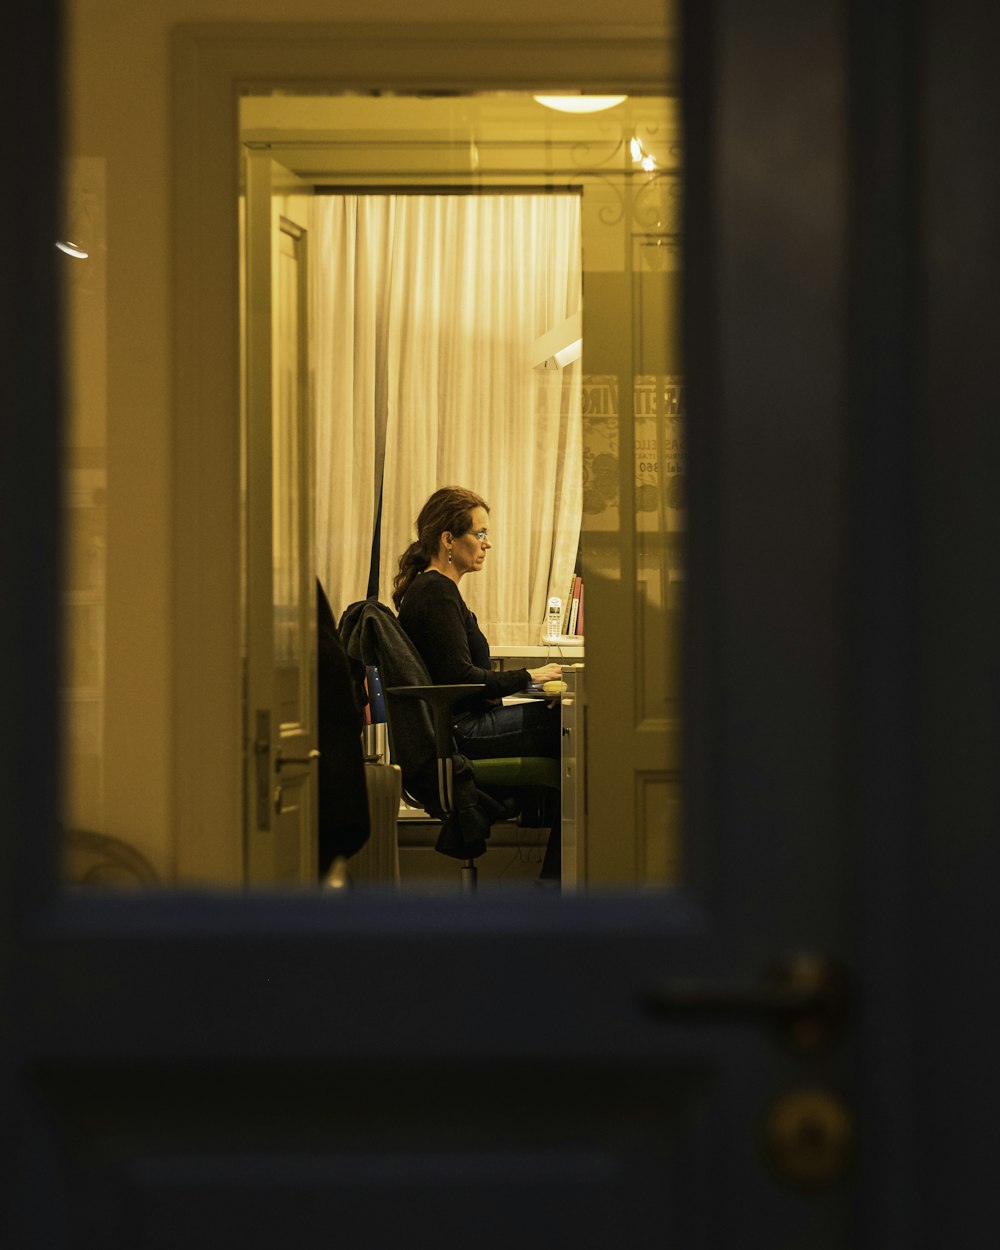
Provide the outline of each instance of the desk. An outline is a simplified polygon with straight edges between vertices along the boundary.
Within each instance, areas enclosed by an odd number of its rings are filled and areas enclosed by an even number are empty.
[[[586,813],[586,745],[585,670],[582,662],[566,669],[563,676],[568,688],[561,696],[561,860],[562,894],[574,893],[583,886],[585,879]]]
[[[555,695],[539,691],[524,692],[512,697],[510,701],[534,699],[558,700],[560,704],[561,738],[560,780],[561,800],[561,893],[566,894],[575,893],[582,887],[585,879],[586,805],[585,796],[586,721],[584,695],[585,668],[582,662],[564,668],[563,678],[568,689]]]

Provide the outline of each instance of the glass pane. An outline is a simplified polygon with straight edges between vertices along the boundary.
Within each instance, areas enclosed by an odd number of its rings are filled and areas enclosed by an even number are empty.
[[[312,585],[319,574],[337,619],[373,587],[384,605],[422,503],[438,486],[464,485],[489,502],[489,559],[459,587],[490,645],[489,666],[502,672],[563,666],[561,809],[521,803],[514,819],[497,821],[478,867],[483,888],[533,886],[557,815],[566,889],[662,887],[683,880],[683,848],[679,844],[678,622],[683,582],[683,368],[678,356],[681,156],[677,99],[634,95],[591,115],[549,108],[524,91],[426,97],[346,94],[313,86],[310,95],[275,89],[241,99],[240,144],[262,147],[311,193],[301,196],[308,249],[287,229],[274,253],[270,527],[274,616],[269,623],[276,679],[271,748],[286,734],[287,756],[310,753],[289,741],[292,727],[313,733]],[[144,180],[118,186],[110,246],[105,225],[105,173],[119,149],[95,88],[99,64],[76,65],[79,98],[67,182],[67,240],[88,244],[88,260],[67,255],[70,421],[67,482],[65,824],[123,840],[165,881],[245,882],[247,813],[212,822],[217,845],[201,837],[199,811],[207,796],[234,793],[269,745],[240,696],[248,643],[238,635],[206,642],[204,710],[231,740],[176,792],[173,764],[184,739],[172,719],[178,690],[191,705],[190,672],[203,654],[170,616],[178,594],[170,559],[183,547],[204,550],[204,591],[226,582],[226,603],[237,603],[246,555],[229,529],[247,509],[240,492],[238,395],[218,424],[204,407],[237,377],[237,365],[213,375],[209,351],[236,352],[227,339],[183,350],[202,372],[173,392],[167,248],[149,246]],[[407,801],[374,837],[389,837],[402,884],[459,886],[457,864],[433,850],[440,826]],[[191,276],[192,319],[207,340],[221,300],[240,278],[205,259],[212,281]],[[217,488],[213,525],[194,532],[181,504]],[[218,227],[219,255],[237,257],[237,203]],[[360,884],[386,871],[369,847],[346,866]],[[264,805],[274,806],[275,760],[259,771]],[[381,312],[361,308],[362,284],[369,284]],[[332,204],[343,219],[332,247]],[[302,558],[311,529],[317,562]],[[162,244],[168,224],[157,217],[152,231]]]

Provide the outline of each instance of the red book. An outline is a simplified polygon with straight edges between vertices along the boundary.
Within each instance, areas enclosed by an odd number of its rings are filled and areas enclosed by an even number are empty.
[[[580,589],[583,582],[578,576],[574,578],[572,597],[572,601],[570,609],[569,623],[566,633],[574,636],[577,632],[577,622],[579,610],[580,594]]]

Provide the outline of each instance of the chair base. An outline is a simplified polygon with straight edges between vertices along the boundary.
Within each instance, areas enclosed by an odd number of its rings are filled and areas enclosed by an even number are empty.
[[[476,864],[474,859],[468,859],[462,862],[461,875],[461,890],[463,894],[476,892],[478,874]]]

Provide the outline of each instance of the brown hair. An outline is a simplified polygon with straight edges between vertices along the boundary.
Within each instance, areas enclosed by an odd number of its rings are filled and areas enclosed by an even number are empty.
[[[399,558],[399,570],[393,582],[392,598],[397,611],[408,588],[417,575],[427,567],[438,551],[442,533],[451,532],[456,538],[468,533],[471,526],[471,514],[475,508],[482,507],[489,511],[489,507],[483,499],[472,491],[459,487],[444,487],[434,492],[423,506],[416,522],[417,538]]]

